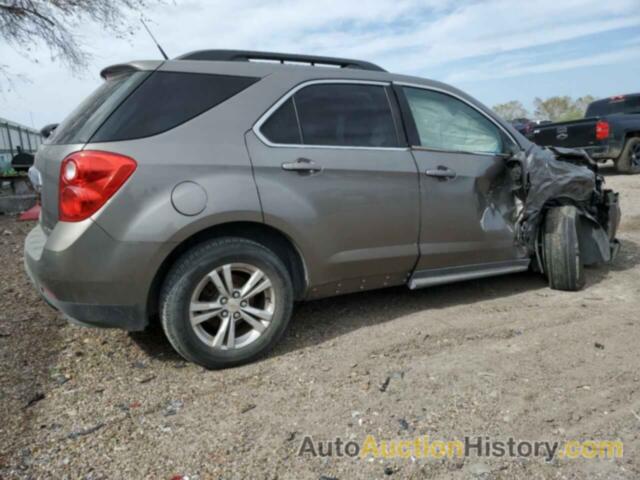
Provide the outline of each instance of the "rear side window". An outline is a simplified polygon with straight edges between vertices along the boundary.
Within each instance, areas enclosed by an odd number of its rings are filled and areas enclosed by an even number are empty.
[[[297,119],[293,98],[289,98],[264,124],[261,129],[264,136],[272,143],[285,144],[301,144],[302,140],[301,133]]]
[[[93,136],[91,142],[103,142],[134,139],[158,134],[173,128],[191,119],[228,99],[259,80],[259,78],[175,72],[154,72],[115,110]]]
[[[131,72],[114,76],[109,78],[71,113],[56,129],[49,142],[53,144],[64,144],[87,143],[95,131],[113,111],[149,74],[148,72]]]
[[[375,147],[397,147],[399,143],[392,112],[384,86],[361,84],[346,84],[336,83],[311,85],[303,88],[297,92],[278,109],[261,127],[261,132],[270,142],[282,144],[300,144],[320,146]]]
[[[397,146],[397,139],[391,109],[383,86],[348,84],[320,84],[307,87],[294,94],[300,122],[304,143],[314,145],[358,146],[373,147],[388,147]]]

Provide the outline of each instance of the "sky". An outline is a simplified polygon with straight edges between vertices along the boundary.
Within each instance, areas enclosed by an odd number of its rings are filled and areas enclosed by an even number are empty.
[[[275,51],[356,58],[374,62],[393,72],[420,76],[455,85],[490,106],[512,100],[520,100],[531,112],[534,98],[558,95],[582,96],[588,94],[600,97],[640,91],[640,0],[293,0],[277,1],[255,0],[166,0],[145,12],[150,27],[170,57],[200,49],[219,48]],[[77,30],[92,57],[88,71],[76,75],[59,62],[52,61],[46,45],[35,45],[27,58],[8,45],[0,44],[0,64],[8,65],[15,80],[13,90],[0,94],[0,117],[39,128],[48,123],[59,122],[85,97],[100,84],[99,71],[105,66],[130,60],[159,58],[159,53],[146,32],[141,27],[129,38],[119,39],[94,25],[86,24]]]

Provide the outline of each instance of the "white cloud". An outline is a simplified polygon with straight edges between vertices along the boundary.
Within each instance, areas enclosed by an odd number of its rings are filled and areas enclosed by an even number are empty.
[[[270,50],[356,57],[376,62],[393,71],[430,76],[435,69],[444,77],[455,80],[464,75],[465,80],[529,74],[544,68],[550,71],[619,60],[619,55],[609,57],[595,53],[587,59],[551,60],[543,66],[534,58],[518,55],[521,49],[572,40],[589,35],[640,25],[637,0],[540,0],[534,1],[480,0],[374,0],[366,1],[334,0],[288,0],[276,2],[261,0],[214,1],[198,0],[176,1],[145,12],[152,19],[151,28],[171,57],[195,49],[220,48]],[[49,61],[46,48],[41,46],[37,53],[43,60],[36,65],[22,58],[5,45],[0,45],[0,62],[11,66],[13,73],[27,75],[33,82],[20,85],[16,93],[0,97],[0,115],[28,123],[32,111],[37,125],[60,119],[99,83],[98,71],[106,65],[131,59],[158,58],[159,54],[144,31],[139,31],[129,42],[112,38],[109,34],[89,26],[81,31],[95,57],[90,70],[83,78],[74,77],[60,65]],[[451,62],[472,61],[496,55],[498,60],[486,60],[482,66],[455,72],[447,69]]]
[[[609,65],[636,60],[640,60],[640,50],[636,47],[627,47],[608,52],[598,54],[582,55],[567,59],[535,63],[531,58],[522,57],[518,59],[501,59],[484,63],[471,69],[465,69],[451,73],[443,81],[453,83],[465,82],[471,79],[476,81],[481,80],[516,77],[535,74],[555,72],[577,68],[604,65]]]

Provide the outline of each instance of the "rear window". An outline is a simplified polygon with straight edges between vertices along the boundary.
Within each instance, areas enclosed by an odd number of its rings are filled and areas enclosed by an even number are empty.
[[[135,88],[148,76],[148,72],[132,72],[110,77],[73,111],[56,129],[49,143],[54,144],[63,144],[84,143],[88,142],[94,132],[131,91]]]
[[[259,80],[258,78],[207,74],[172,72],[155,72],[120,105],[91,138],[91,143],[134,139],[158,134],[173,128],[191,119],[228,99]]]
[[[110,77],[57,127],[49,143],[56,144],[91,143],[134,139],[158,134],[180,125],[238,93],[257,81],[257,78],[189,73],[167,72],[143,72],[137,71]]]
[[[589,105],[584,117],[603,116],[617,114],[625,114],[640,113],[640,96],[631,96],[629,97],[617,97],[595,102]]]

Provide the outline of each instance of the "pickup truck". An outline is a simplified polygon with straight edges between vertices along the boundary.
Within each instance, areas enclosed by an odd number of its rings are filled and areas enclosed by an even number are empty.
[[[601,162],[613,159],[618,172],[628,174],[640,174],[640,93],[635,94],[615,96],[595,101],[588,105],[584,118],[579,120],[545,124],[535,127],[529,138],[540,146],[548,146],[582,148],[596,161]]]

